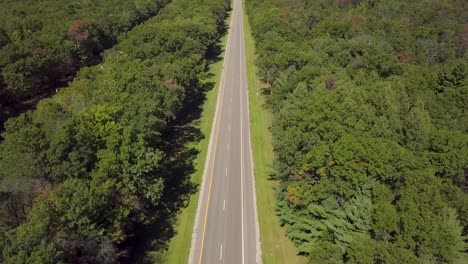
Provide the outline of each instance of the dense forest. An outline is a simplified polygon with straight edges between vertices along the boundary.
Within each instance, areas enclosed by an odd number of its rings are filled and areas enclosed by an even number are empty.
[[[101,52],[115,44],[120,34],[126,32],[134,26],[155,15],[158,11],[169,0],[141,0],[133,1],[119,0],[77,1],[55,0],[36,1],[30,0],[21,1],[13,0],[1,0],[0,5],[0,128],[8,117],[13,116],[33,106],[37,100],[54,92],[58,87],[65,86],[74,76],[77,70],[84,66],[94,65],[101,61]]]
[[[35,110],[26,112],[6,122],[0,149],[0,263],[135,263],[142,239],[149,234],[155,236],[152,250],[163,249],[171,235],[174,218],[196,187],[191,184],[189,176],[193,169],[192,161],[197,153],[186,143],[202,137],[191,122],[199,113],[205,92],[213,85],[204,81],[209,63],[217,58],[219,51],[219,40],[226,30],[224,23],[230,3],[225,0],[174,0],[159,11],[158,15],[141,24],[119,37],[118,44],[104,53],[102,63],[81,69],[69,85],[50,98],[41,100]],[[87,57],[87,48],[72,47],[78,44],[67,38],[68,22],[81,18],[78,14],[69,21],[62,21],[61,16],[69,20],[68,12],[96,12],[85,14],[95,22],[83,18],[85,28],[75,23],[79,40],[94,35],[94,29],[104,29],[102,37],[113,39],[116,33],[126,31],[140,16],[133,5],[150,13],[163,1],[116,1],[82,1],[90,5],[100,3],[99,8],[75,6],[76,1],[35,1],[42,9],[34,10],[26,8],[30,1],[3,1],[3,5],[10,3],[30,12],[16,14],[20,22],[7,25],[22,27],[10,35],[25,38],[24,34],[34,34],[25,42],[4,42],[2,53],[12,49],[21,54],[1,63],[8,91],[14,74],[24,74],[20,68],[30,63],[35,70],[25,71],[30,75],[21,75],[24,81],[11,83],[19,85],[22,91],[29,91],[44,79],[36,80],[36,74],[52,63],[61,69],[60,63],[68,63],[70,54],[59,47],[48,57],[27,50],[37,42],[69,43],[74,57],[82,61]],[[98,14],[108,8],[115,11],[116,17],[112,19]],[[23,27],[23,23],[39,26],[35,32]],[[51,24],[38,22],[45,16],[42,12],[47,12]],[[91,46],[100,50],[100,39],[95,44],[93,36]],[[53,74],[53,78],[66,76],[68,72]],[[41,58],[40,64],[35,64],[35,58]]]
[[[277,212],[290,238],[311,263],[467,263],[468,201],[468,2],[464,0],[335,0],[246,0],[246,8],[256,44],[256,64],[261,78],[265,84],[264,90],[268,108],[275,114],[271,129],[276,157],[272,179],[280,183],[277,192]]]

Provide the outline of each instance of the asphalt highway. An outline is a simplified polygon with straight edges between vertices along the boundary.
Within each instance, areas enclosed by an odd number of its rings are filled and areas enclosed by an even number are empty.
[[[260,243],[255,194],[255,183],[253,175],[253,164],[251,151],[248,101],[242,4],[242,0],[234,0],[223,67],[218,95],[216,111],[213,123],[209,146],[193,232],[189,263],[205,264],[219,263],[240,264],[261,263]]]

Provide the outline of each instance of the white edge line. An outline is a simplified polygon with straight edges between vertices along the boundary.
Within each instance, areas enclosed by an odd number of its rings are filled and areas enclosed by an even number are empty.
[[[262,255],[260,237],[258,215],[257,204],[256,193],[256,189],[254,169],[254,163],[252,146],[250,133],[251,129],[250,117],[250,113],[249,92],[247,78],[247,64],[245,70],[246,77],[245,82],[246,80],[247,94],[247,104],[248,124],[249,128],[248,131],[249,147],[250,151],[251,169],[251,173],[253,189],[254,211],[254,216],[256,225],[255,229],[256,237],[256,263],[262,264]],[[245,42],[244,21],[243,17],[244,17],[243,5],[241,5],[242,17],[242,28],[241,26],[242,33],[242,37],[244,40],[244,59],[246,65],[247,63],[246,59],[245,46]]]
[[[240,162],[241,182],[241,230],[242,252],[242,259],[241,263],[244,264],[245,262],[245,245],[244,236],[245,238],[244,231],[244,183],[243,179],[245,174],[244,173],[243,150],[244,140],[243,133],[244,135],[243,124],[244,117],[243,112],[243,104],[244,96],[243,89],[245,89],[245,81],[241,81],[241,86],[239,90],[240,96],[240,152],[241,158]],[[243,16],[241,6],[237,10],[242,13],[239,14],[240,18],[241,25],[239,41],[239,46],[242,52],[243,46],[243,21],[242,16]],[[246,76],[244,71],[244,79],[242,77],[243,72],[242,65],[243,67],[242,61],[242,57],[240,57],[240,61],[239,68],[240,80],[245,80],[246,80]],[[239,1],[235,2],[239,5]],[[245,49],[244,52],[245,55]]]

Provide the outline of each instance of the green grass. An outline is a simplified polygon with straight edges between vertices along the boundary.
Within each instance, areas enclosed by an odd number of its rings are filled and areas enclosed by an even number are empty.
[[[244,29],[246,48],[247,76],[248,80],[250,113],[251,137],[253,151],[254,165],[254,170],[256,182],[257,205],[260,229],[260,234],[262,249],[262,259],[264,264],[302,263],[306,263],[306,258],[298,255],[295,247],[291,241],[285,236],[285,231],[281,226],[278,218],[275,213],[276,201],[273,188],[275,183],[269,180],[269,176],[272,171],[272,163],[274,158],[271,134],[269,129],[272,121],[272,115],[264,106],[265,99],[261,92],[262,84],[256,74],[256,69],[254,65],[255,52],[254,49],[254,43],[246,15],[244,15]]]
[[[212,64],[209,71],[211,77],[205,81],[215,83],[214,88],[207,92],[201,116],[196,125],[205,136],[201,141],[197,142],[194,147],[199,151],[195,164],[195,171],[191,178],[192,182],[200,186],[202,181],[203,173],[208,147],[216,106],[217,97],[219,88],[223,62],[222,59],[217,62]],[[176,235],[170,241],[168,250],[161,256],[153,258],[165,261],[163,263],[178,264],[187,263],[190,251],[193,227],[197,208],[197,204],[199,197],[199,190],[190,199],[188,206],[181,211],[175,226]],[[221,40],[223,51],[227,43],[227,33]],[[224,51],[219,57],[224,59]],[[228,25],[229,17],[226,22]]]

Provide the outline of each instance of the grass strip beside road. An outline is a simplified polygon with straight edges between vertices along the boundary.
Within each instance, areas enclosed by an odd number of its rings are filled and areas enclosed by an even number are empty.
[[[247,77],[249,93],[250,120],[251,138],[253,152],[258,214],[260,229],[260,235],[262,250],[262,259],[264,264],[285,264],[283,263],[299,264],[306,263],[305,257],[297,255],[297,250],[293,244],[286,236],[285,231],[281,226],[278,218],[275,212],[276,201],[273,188],[275,183],[268,179],[272,171],[272,163],[274,158],[270,128],[272,120],[272,114],[264,107],[265,99],[261,92],[262,84],[256,74],[256,69],[254,63],[255,54],[254,45],[254,41],[251,34],[248,18],[245,13],[245,4],[244,6],[244,24],[247,71]]]

